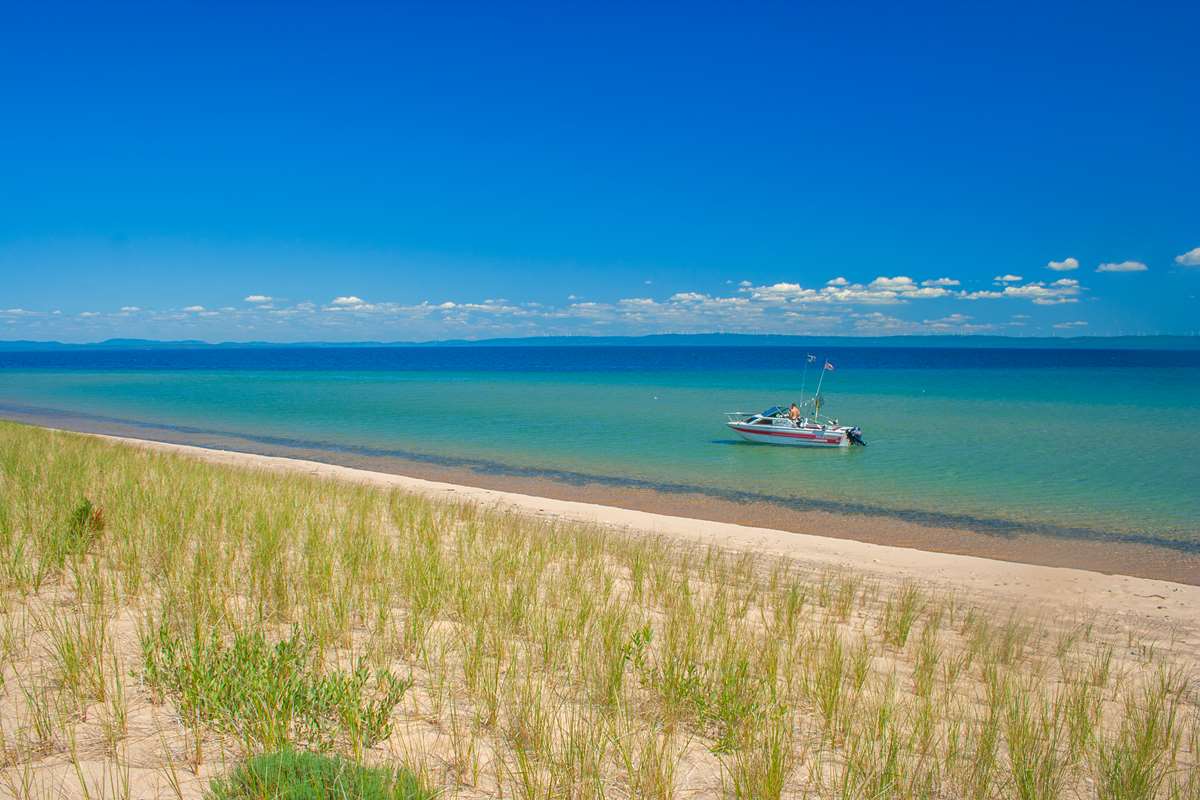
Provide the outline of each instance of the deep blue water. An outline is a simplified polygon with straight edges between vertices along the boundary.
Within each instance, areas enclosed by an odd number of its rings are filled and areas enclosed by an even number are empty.
[[[74,350],[0,353],[0,369],[100,370],[125,371],[251,370],[324,371],[530,371],[601,372],[618,371],[799,370],[809,350],[797,347],[578,346],[574,347],[479,347],[234,348],[115,350]],[[1031,369],[1200,367],[1200,350],[1113,350],[1002,348],[959,348],[839,347],[821,349],[820,354],[842,368],[943,369]]]

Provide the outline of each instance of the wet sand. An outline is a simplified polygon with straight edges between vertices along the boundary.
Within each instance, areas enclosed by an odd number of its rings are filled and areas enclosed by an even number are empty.
[[[18,421],[69,430],[233,452],[301,460],[490,491],[624,510],[878,545],[1052,567],[1058,567],[1200,585],[1200,554],[1149,544],[1050,536],[1029,532],[922,524],[888,515],[834,512],[790,507],[771,502],[737,501],[699,492],[610,485],[602,482],[495,473],[481,469],[338,451],[264,443],[237,437],[159,427],[151,428],[72,416],[50,418],[7,411],[4,416]]]

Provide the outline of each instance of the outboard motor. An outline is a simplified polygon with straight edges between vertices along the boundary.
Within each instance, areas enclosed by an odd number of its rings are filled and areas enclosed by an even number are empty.
[[[862,439],[861,431],[857,426],[847,431],[847,437],[852,445],[866,446],[866,442]]]

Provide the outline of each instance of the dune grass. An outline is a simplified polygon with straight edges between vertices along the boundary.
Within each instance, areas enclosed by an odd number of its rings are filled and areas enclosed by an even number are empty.
[[[726,796],[736,798],[1200,798],[1200,717],[1195,652],[1109,620],[1047,619],[907,582],[555,522],[303,475],[223,466],[84,437],[0,422],[0,793],[16,797],[198,797],[238,762],[302,748],[389,770],[402,765],[447,797],[577,798]]]
[[[338,757],[286,750],[253,757],[240,765],[229,775],[213,781],[208,796],[211,800],[395,800],[431,800],[435,795],[422,787],[416,777],[406,771],[365,767]]]

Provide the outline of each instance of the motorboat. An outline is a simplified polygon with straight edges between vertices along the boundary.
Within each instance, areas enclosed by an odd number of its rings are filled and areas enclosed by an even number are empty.
[[[813,409],[812,416],[803,416],[795,420],[791,419],[787,408],[776,405],[758,413],[736,412],[726,412],[727,426],[746,441],[769,444],[816,447],[845,447],[853,445],[866,446],[859,427],[838,424],[838,420],[822,416]]]
[[[776,405],[758,413],[726,412],[727,426],[746,441],[768,444],[815,447],[847,447],[853,445],[866,446],[861,430],[856,426],[841,425],[838,420],[821,414],[823,398],[820,392],[826,373],[834,371],[834,365],[827,359],[822,365],[816,391],[808,401],[804,400],[804,388],[807,378],[808,365],[817,363],[817,356],[808,354],[805,362],[800,391],[801,401],[797,406],[798,414],[793,418],[788,407]]]

